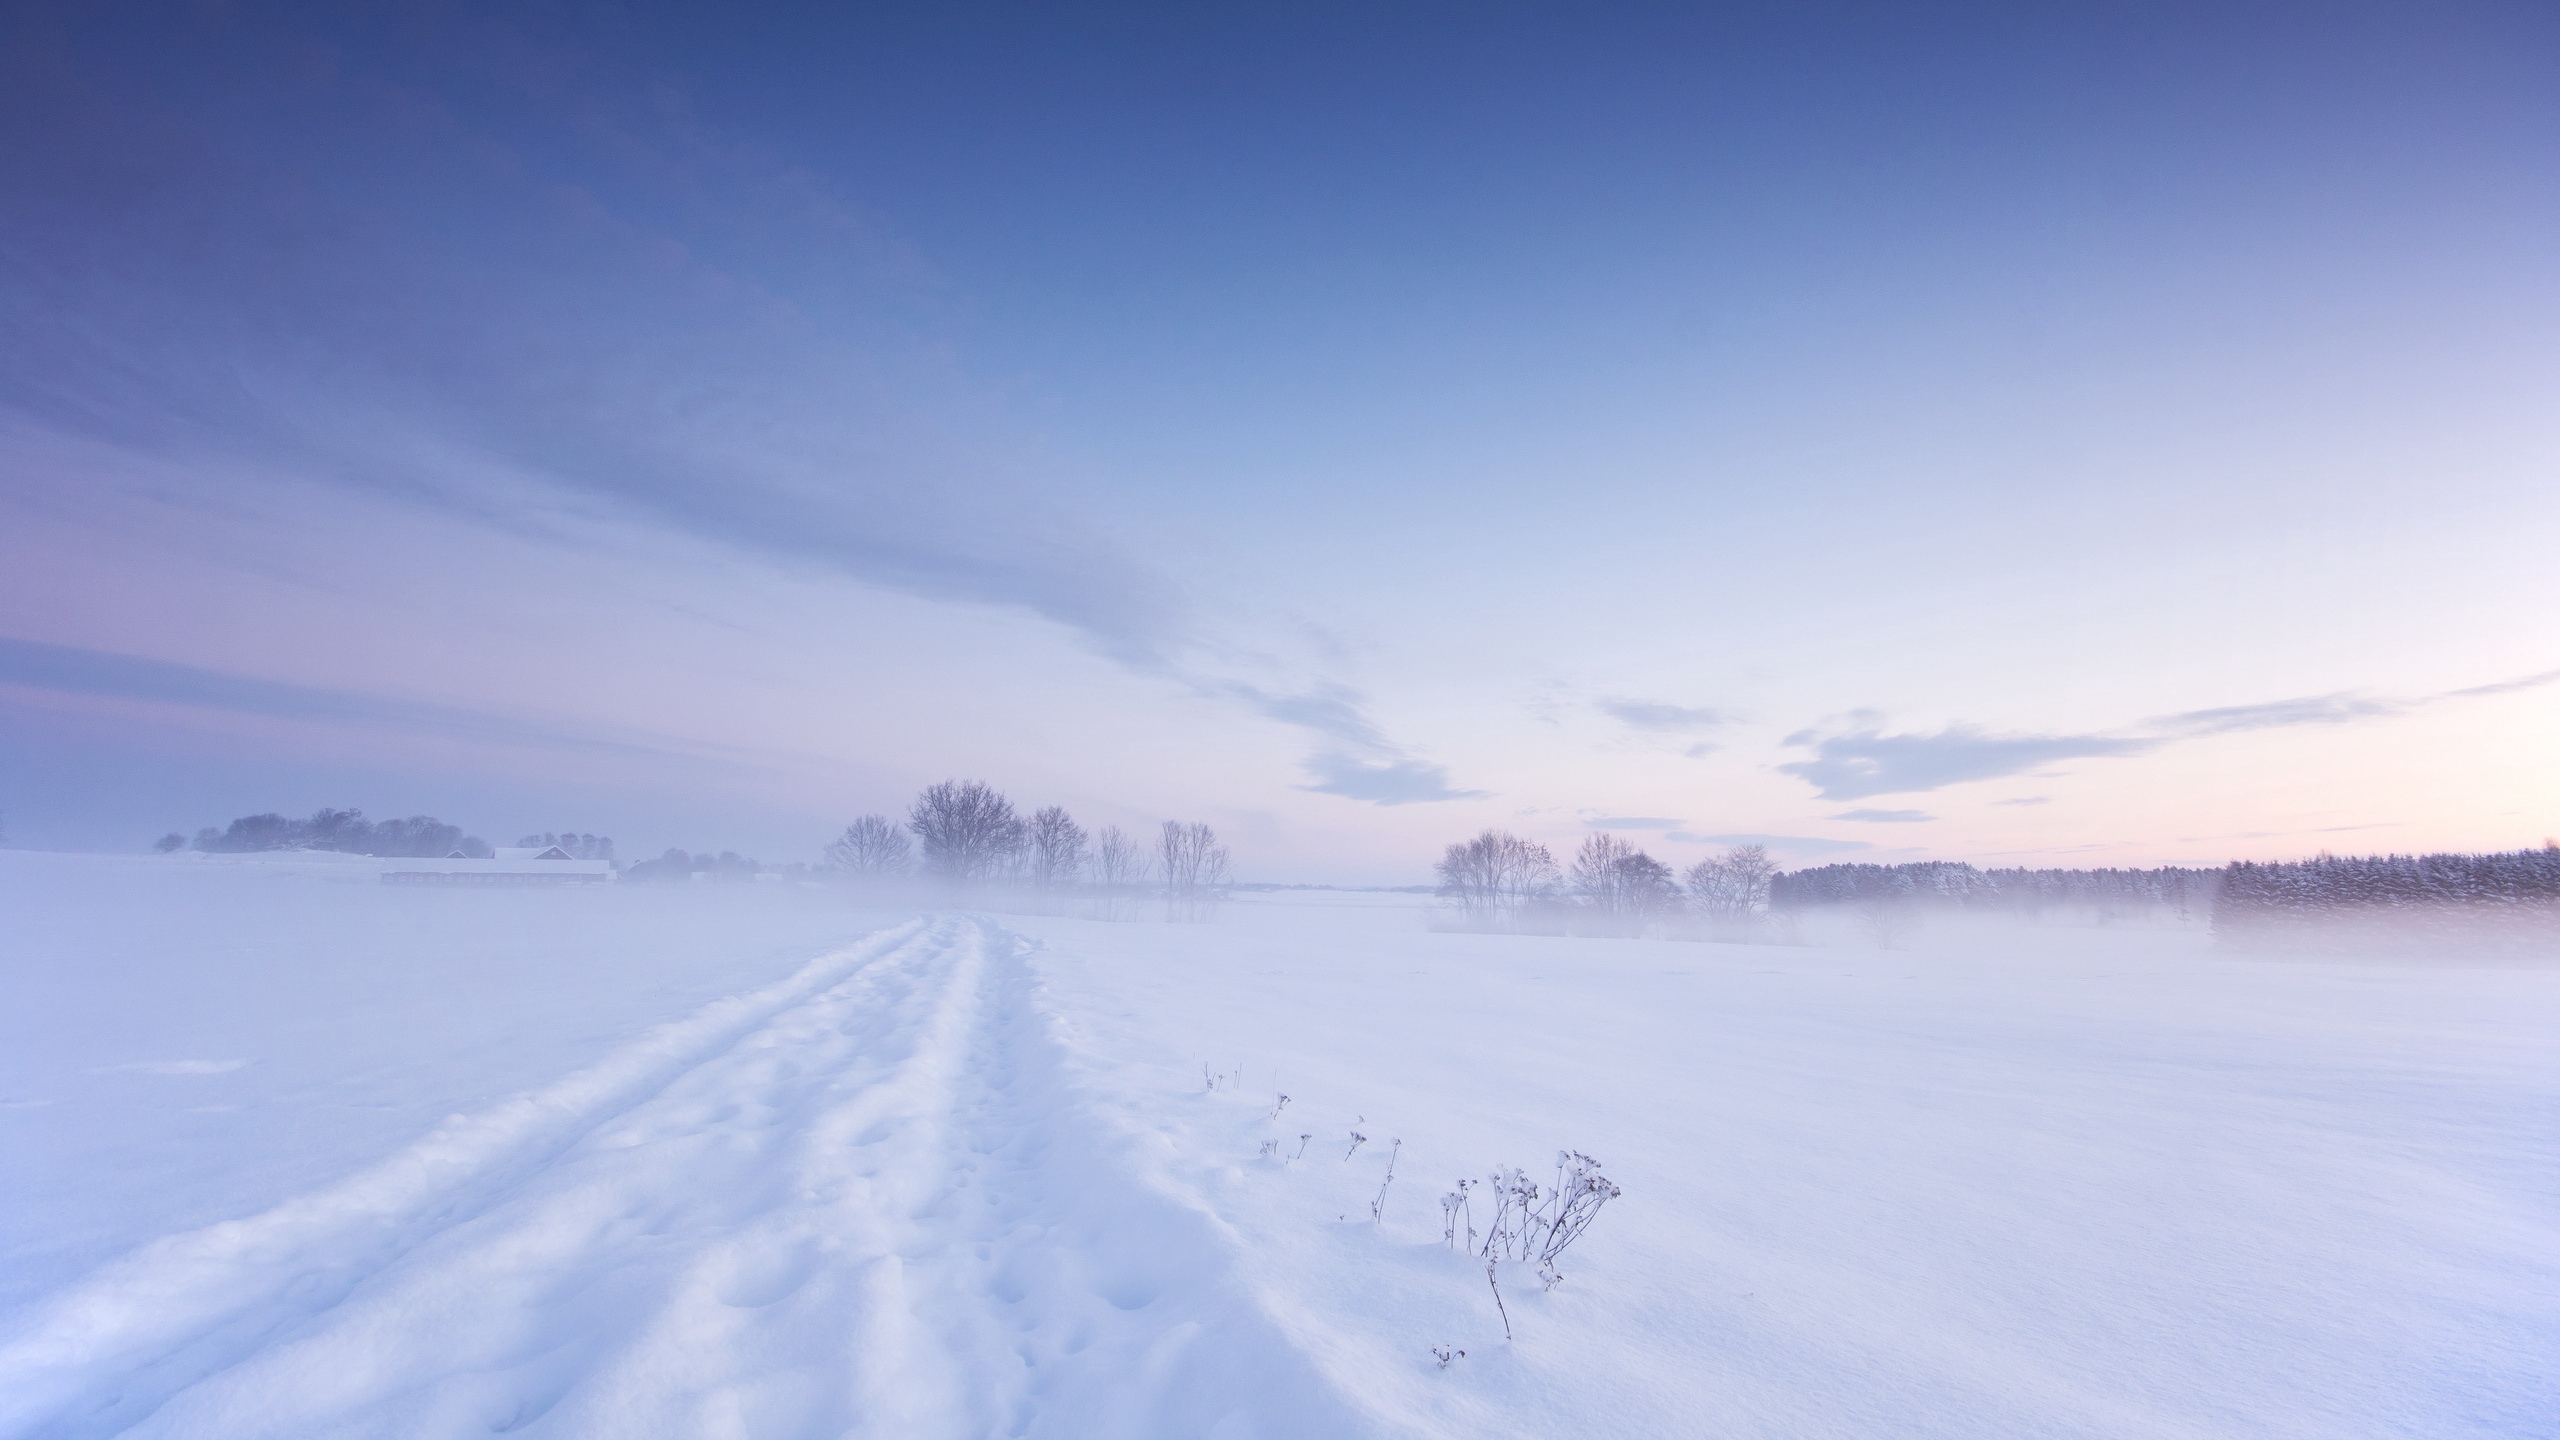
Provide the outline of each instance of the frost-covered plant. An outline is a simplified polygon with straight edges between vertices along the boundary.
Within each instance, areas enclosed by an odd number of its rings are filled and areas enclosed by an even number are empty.
[[[1467,1352],[1465,1350],[1443,1345],[1432,1347],[1431,1351],[1438,1363],[1439,1368],[1446,1369],[1457,1358],[1464,1358]]]
[[[1355,1129],[1349,1132],[1349,1143],[1345,1157],[1347,1162],[1362,1144],[1366,1143],[1369,1137]]]
[[[1605,1204],[1623,1192],[1601,1172],[1599,1162],[1581,1152],[1559,1151],[1553,1187],[1542,1188],[1517,1167],[1496,1170],[1486,1181],[1494,1198],[1495,1211],[1479,1244],[1474,1237],[1469,1191],[1473,1182],[1465,1181],[1442,1202],[1449,1222],[1443,1238],[1454,1244],[1460,1213],[1468,1215],[1471,1252],[1489,1261],[1512,1260],[1533,1262],[1545,1287],[1550,1289],[1564,1278],[1555,1261],[1588,1228]]]
[[[1604,1205],[1622,1194],[1621,1188],[1601,1173],[1598,1161],[1579,1152],[1558,1151],[1557,1179],[1544,1210],[1531,1212],[1532,1223],[1540,1227],[1534,1232],[1539,1274],[1546,1288],[1552,1289],[1564,1277],[1555,1265],[1556,1258],[1586,1231]]]
[[[1401,1140],[1397,1138],[1392,1140],[1390,1159],[1381,1187],[1371,1206],[1373,1224],[1382,1222],[1384,1201],[1394,1178],[1396,1162],[1400,1154]]]
[[[1301,1133],[1300,1139],[1301,1143],[1298,1151],[1290,1157],[1293,1161],[1302,1158],[1312,1137],[1311,1132]]]
[[[1542,1191],[1518,1166],[1492,1171],[1487,1182],[1495,1203],[1494,1215],[1489,1223],[1482,1253],[1498,1259],[1524,1259],[1536,1227],[1535,1218]]]
[[[1444,1241],[1452,1250],[1459,1247],[1458,1233],[1464,1220],[1465,1248],[1471,1253],[1475,1252],[1477,1235],[1472,1218],[1470,1192],[1476,1182],[1463,1177],[1455,1183],[1457,1188],[1443,1197],[1444,1221]]]
[[[1270,1117],[1275,1120],[1290,1102],[1291,1097],[1285,1093],[1279,1093]]]

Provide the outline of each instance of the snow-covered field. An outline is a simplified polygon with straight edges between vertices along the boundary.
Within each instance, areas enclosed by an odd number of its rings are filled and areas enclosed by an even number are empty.
[[[2560,970],[2508,964],[2307,962],[2217,955],[2177,930],[1923,931],[1902,951],[1437,934],[1421,897],[1305,892],[1239,898],[1210,926],[861,911],[834,895],[762,885],[450,893],[378,886],[362,862],[0,855],[0,1436],[598,1436],[2526,1436],[2560,1434]],[[1504,1266],[1509,1343],[1480,1264],[1443,1246],[1441,1194],[1501,1163],[1543,1168],[1563,1146],[1597,1154],[1625,1192],[1566,1256],[1558,1288]]]

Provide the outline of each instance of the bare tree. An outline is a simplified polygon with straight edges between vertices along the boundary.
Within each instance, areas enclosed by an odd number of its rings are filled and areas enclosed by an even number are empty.
[[[1557,881],[1557,866],[1544,845],[1505,832],[1488,829],[1472,840],[1450,845],[1436,868],[1441,882],[1438,894],[1458,906],[1470,925],[1493,926],[1549,892]]]
[[[1618,908],[1619,863],[1636,852],[1633,846],[1611,834],[1604,832],[1588,836],[1579,848],[1571,869],[1571,886],[1584,904],[1596,910],[1613,911]]]
[[[1139,844],[1117,826],[1103,826],[1094,837],[1091,865],[1102,919],[1125,919],[1124,911],[1135,903],[1127,893],[1148,879],[1149,859]]]
[[[839,838],[823,848],[828,865],[858,880],[877,881],[904,874],[912,864],[911,844],[906,833],[888,817],[876,814],[863,816],[851,823]]]
[[[1767,913],[1772,884],[1779,868],[1761,845],[1734,846],[1726,856],[1726,871],[1735,894],[1747,917],[1755,917]]]
[[[1027,829],[1006,797],[979,781],[952,781],[936,784],[920,794],[912,806],[908,825],[921,843],[924,864],[934,874],[954,884],[973,885],[1002,875],[1024,848]]]
[[[1104,826],[1094,837],[1092,860],[1095,882],[1104,888],[1119,889],[1142,883],[1146,877],[1147,859],[1136,842],[1117,826]]]
[[[1572,885],[1585,906],[1611,933],[1638,934],[1653,917],[1677,908],[1680,893],[1668,866],[1605,831],[1587,838],[1578,851],[1572,870]]]
[[[1084,868],[1087,834],[1062,807],[1049,806],[1032,815],[1028,828],[1028,867],[1030,881],[1046,892],[1074,884]]]
[[[1686,888],[1699,913],[1713,925],[1726,930],[1741,930],[1760,920],[1766,912],[1771,880],[1777,869],[1762,846],[1750,845],[1735,847],[1722,856],[1699,861],[1684,874]]]
[[[1169,917],[1186,920],[1206,920],[1209,908],[1228,879],[1229,851],[1217,842],[1214,832],[1207,824],[1166,821],[1160,833],[1158,858],[1165,880]]]

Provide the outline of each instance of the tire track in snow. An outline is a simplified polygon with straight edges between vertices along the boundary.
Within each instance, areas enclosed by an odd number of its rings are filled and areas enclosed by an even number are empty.
[[[0,1437],[111,1433],[172,1391],[225,1364],[396,1258],[419,1239],[551,1158],[618,1111],[630,1108],[773,1015],[915,943],[926,931],[917,921],[819,957],[772,986],[711,1002],[684,1019],[656,1027],[597,1063],[475,1117],[452,1116],[417,1142],[332,1186],[244,1218],[160,1238],[22,1311],[0,1338]]]
[[[1264,1436],[1372,1431],[1261,1315],[1207,1217],[1137,1180],[1067,1084],[1020,940],[982,921],[955,917],[915,928],[758,995],[733,1022],[632,1084],[560,1121],[541,1163],[492,1168],[440,1210],[410,1204],[334,1285],[297,1291],[292,1276],[315,1269],[282,1221],[256,1247],[183,1235],[144,1249],[56,1314],[126,1317],[126,1324],[31,1336],[0,1353],[0,1378],[19,1375],[21,1354],[59,1356],[42,1408],[13,1407],[0,1435],[431,1436],[507,1433],[601,1436]],[[132,1320],[209,1248],[259,1296],[231,1324],[175,1331]],[[347,1191],[364,1191],[371,1172],[279,1215]]]

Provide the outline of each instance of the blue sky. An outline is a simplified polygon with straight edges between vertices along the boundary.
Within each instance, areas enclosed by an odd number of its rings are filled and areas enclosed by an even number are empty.
[[[2560,829],[2555,370],[2560,22],[2540,6],[1470,7],[757,9],[687,7],[25,8],[9,23],[0,226],[0,805],[16,843],[122,847],[257,808],[431,811],[491,833],[567,827],[784,858],[950,774],[1099,820],[1210,819],[1264,878],[1415,879],[1442,841],[1497,823],[1563,842],[1612,821],[1677,859],[1761,835],[1798,861],[1849,856],[2141,864],[2342,849],[2513,847]]]

